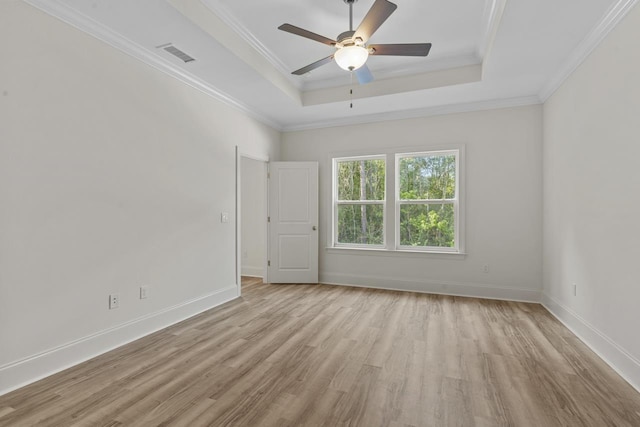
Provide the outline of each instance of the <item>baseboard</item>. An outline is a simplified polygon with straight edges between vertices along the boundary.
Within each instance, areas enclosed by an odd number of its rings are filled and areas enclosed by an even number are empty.
[[[235,284],[226,288],[211,293],[141,317],[46,351],[0,367],[0,396],[14,390],[66,369],[157,331],[179,322],[238,297],[238,288]]]
[[[263,277],[264,275],[264,270],[262,267],[246,266],[242,266],[241,269],[241,275],[243,276],[256,277]]]
[[[633,387],[640,393],[640,361],[633,356],[605,334],[600,331],[579,315],[569,308],[560,303],[545,293],[542,294],[542,305],[584,343]]]
[[[489,299],[540,303],[541,290],[524,289],[520,288],[495,286],[477,283],[462,283],[447,281],[422,280],[402,278],[394,278],[375,276],[354,275],[337,273],[320,273],[320,282],[325,284],[350,286],[402,291],[470,297]]]

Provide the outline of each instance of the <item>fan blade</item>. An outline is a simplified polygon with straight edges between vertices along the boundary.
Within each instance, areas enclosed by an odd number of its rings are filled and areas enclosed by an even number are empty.
[[[432,45],[431,43],[417,43],[415,44],[382,44],[370,45],[368,46],[370,55],[383,55],[406,56],[426,56],[428,55]]]
[[[277,28],[280,30],[287,32],[319,42],[325,44],[332,46],[335,46],[337,42],[336,41],[317,34],[293,25],[286,23]]]
[[[354,71],[358,80],[359,84],[365,84],[369,83],[374,80],[374,78],[370,70],[366,64]]]
[[[333,59],[333,55],[330,56],[322,59],[306,66],[300,69],[293,72],[292,73],[292,74],[297,75],[302,75],[315,69],[332,61]]]
[[[386,0],[377,0],[375,2],[357,29],[354,35],[354,38],[361,38],[365,43],[397,8],[397,5]]]

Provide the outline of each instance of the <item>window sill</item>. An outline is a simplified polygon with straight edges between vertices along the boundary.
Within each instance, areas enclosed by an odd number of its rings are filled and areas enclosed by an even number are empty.
[[[325,249],[327,253],[334,254],[345,254],[363,256],[407,257],[424,258],[430,258],[454,260],[463,260],[467,254],[460,252],[445,252],[423,251],[399,250],[392,250],[377,248],[361,248],[339,247],[327,247]]]

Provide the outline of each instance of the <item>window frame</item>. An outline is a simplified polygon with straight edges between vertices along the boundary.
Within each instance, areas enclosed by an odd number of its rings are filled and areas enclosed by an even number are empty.
[[[328,229],[326,250],[330,253],[341,254],[412,257],[430,257],[448,259],[459,257],[466,257],[465,234],[466,217],[465,206],[466,195],[465,191],[466,157],[466,149],[465,144],[452,144],[405,146],[394,148],[386,148],[329,152],[328,161],[332,165],[331,173],[328,177],[328,186],[331,190],[328,207],[330,223]],[[455,233],[455,247],[451,248],[435,247],[424,247],[404,246],[400,245],[399,196],[398,165],[399,158],[417,154],[432,154],[440,152],[457,152],[456,161],[456,187],[457,209],[454,209]],[[338,161],[354,161],[364,159],[385,159],[385,197],[383,211],[383,245],[370,245],[341,243],[337,243],[337,193],[336,166]]]
[[[394,220],[395,234],[395,249],[402,251],[410,251],[440,253],[460,253],[460,205],[459,201],[460,187],[460,149],[446,149],[444,150],[431,150],[427,151],[395,153],[395,171],[394,175],[395,187],[395,216]],[[455,155],[455,197],[452,199],[426,199],[406,200],[400,199],[400,162],[401,158],[431,157],[446,156],[449,155]],[[454,247],[401,245],[400,221],[401,207],[404,205],[436,205],[434,204],[444,205],[446,204],[453,205],[454,213]]]
[[[387,212],[386,208],[388,199],[387,195],[388,183],[388,160],[386,154],[377,154],[375,155],[349,156],[347,157],[336,157],[332,158],[332,173],[331,177],[332,183],[332,247],[337,248],[372,249],[382,249],[386,248],[387,240]],[[385,164],[385,175],[384,200],[338,200],[338,180],[335,178],[338,171],[338,164],[342,162],[349,162],[362,161],[365,160],[382,160]],[[382,244],[370,244],[340,243],[338,240],[338,209],[341,205],[345,206],[376,205],[382,206],[383,210],[383,240]]]

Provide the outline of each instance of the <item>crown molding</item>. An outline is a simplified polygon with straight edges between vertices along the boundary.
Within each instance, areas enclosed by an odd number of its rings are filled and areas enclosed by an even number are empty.
[[[214,87],[205,81],[195,76],[177,65],[119,34],[111,29],[72,8],[58,0],[23,0],[28,4],[96,38],[121,51],[172,77],[173,77],[221,102],[238,110],[260,122],[280,131],[284,130],[282,125],[264,116],[225,92]]]
[[[618,24],[637,3],[640,0],[618,0],[618,2],[612,6],[596,27],[591,30],[560,68],[560,69],[548,83],[543,88],[539,94],[540,99],[545,102],[561,87],[564,82],[586,59],[591,53],[602,41]]]
[[[228,8],[219,0],[200,0],[211,12],[217,15],[220,19],[243,39],[247,43],[257,51],[279,71],[285,76],[289,76],[290,72],[285,64],[268,48],[245,26],[238,20]],[[296,79],[290,79],[294,85],[300,88],[300,82]]]
[[[297,104],[301,104],[301,94],[299,88],[291,82],[289,78],[281,72],[266,58],[251,45],[244,40],[234,29],[229,26],[215,13],[200,0],[165,0],[186,18],[218,42],[261,76],[267,82],[273,85],[290,98]]]
[[[539,104],[545,102],[577,68],[610,32],[640,0],[618,0],[596,26],[582,41],[566,61],[560,70],[537,95],[521,97],[480,101],[382,113],[332,120],[326,120],[289,125],[284,125],[267,117],[230,95],[152,51],[132,41],[67,5],[60,0],[23,0],[28,4],[92,36],[166,74],[171,76],[262,123],[282,132],[290,132],[304,130],[414,118]],[[230,14],[212,6],[213,0],[198,0],[217,15],[278,70],[284,69],[282,63]],[[499,4],[506,4],[506,0],[488,0],[491,4],[486,13],[488,18],[485,37],[480,45],[487,45],[486,34],[499,23],[498,17],[502,15],[494,13]],[[486,49],[485,56],[489,53]]]
[[[487,63],[492,51],[497,34],[501,23],[508,0],[491,0],[485,9],[484,18],[485,25],[476,54],[482,60],[483,64]],[[484,66],[483,68],[483,75],[484,73]]]
[[[462,103],[417,109],[403,110],[385,113],[380,113],[340,119],[314,122],[297,125],[285,125],[282,130],[284,132],[291,132],[363,124],[427,117],[442,115],[480,111],[542,104],[540,97],[535,96],[528,96]]]
[[[489,38],[488,38],[491,31],[492,27],[493,20],[495,16],[497,3],[500,0],[485,0],[485,6],[484,11],[482,17],[482,21],[483,25],[479,43],[476,49],[476,54],[481,57],[484,54]]]

